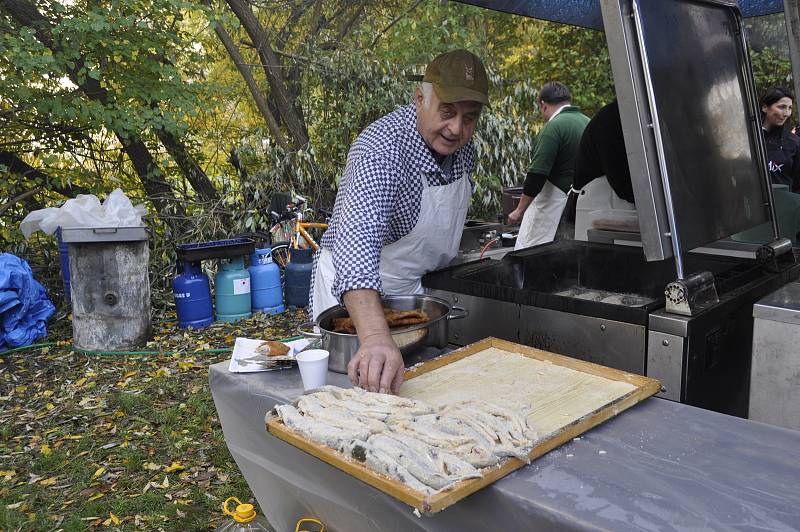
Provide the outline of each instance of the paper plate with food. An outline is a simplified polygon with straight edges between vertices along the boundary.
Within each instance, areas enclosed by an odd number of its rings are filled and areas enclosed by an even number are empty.
[[[288,341],[261,340],[239,337],[235,342],[229,366],[229,371],[239,373],[269,371],[292,367],[296,363],[295,358],[296,354],[311,342],[307,339],[299,339]]]

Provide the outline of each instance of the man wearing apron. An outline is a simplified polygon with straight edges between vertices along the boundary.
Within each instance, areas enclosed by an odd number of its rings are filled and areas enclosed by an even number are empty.
[[[469,177],[474,168],[475,151],[471,140],[483,106],[488,103],[488,80],[481,60],[467,50],[454,50],[437,56],[428,66],[421,85],[415,89],[414,102],[381,118],[366,128],[351,146],[329,226],[322,238],[320,250],[315,256],[310,299],[313,318],[341,302],[346,306],[357,330],[360,348],[348,365],[348,374],[353,384],[381,393],[398,392],[403,379],[404,367],[401,353],[392,340],[380,300],[382,294],[393,295],[422,293],[421,278],[425,273],[446,266],[457,254],[472,189]]]
[[[575,156],[582,133],[589,119],[571,104],[571,94],[568,88],[560,82],[548,82],[542,88],[539,96],[541,113],[547,122],[537,137],[533,152],[532,161],[525,179],[524,188],[517,207],[508,217],[510,224],[522,222],[514,249],[521,249],[553,241],[573,177]]]

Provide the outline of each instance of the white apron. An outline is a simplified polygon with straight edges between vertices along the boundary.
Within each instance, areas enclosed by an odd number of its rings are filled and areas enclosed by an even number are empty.
[[[447,185],[430,186],[425,175],[420,176],[423,186],[420,204],[420,212],[415,226],[408,234],[396,241],[383,247],[380,256],[380,274],[383,290],[388,295],[422,294],[421,278],[424,274],[448,265],[458,252],[471,194],[471,187],[466,171],[461,178]],[[314,282],[313,301],[313,317],[314,321],[325,310],[339,303],[332,293],[335,271],[332,252],[324,247],[319,256]]]
[[[515,250],[521,249],[553,241],[567,198],[566,194],[548,180],[524,213],[515,246]]]

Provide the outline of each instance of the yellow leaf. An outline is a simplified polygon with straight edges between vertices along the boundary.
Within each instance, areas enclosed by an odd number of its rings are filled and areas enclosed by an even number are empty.
[[[57,481],[58,477],[50,477],[46,479],[41,481],[40,482],[39,484],[43,486],[49,486],[54,485]]]
[[[87,380],[88,379],[84,377],[77,380],[74,385],[75,387],[79,387],[83,385]]]
[[[90,502],[98,499],[103,497],[104,495],[104,493],[97,493],[89,498],[86,502]]]
[[[0,470],[0,475],[4,480],[8,480],[17,475],[15,470]]]
[[[67,436],[66,436],[62,439],[69,440],[81,440],[83,437],[80,435],[69,435]]]
[[[167,476],[165,476],[164,480],[160,486],[161,488],[165,488],[163,489],[169,488],[170,485]]]
[[[121,520],[113,513],[111,513],[110,512],[109,517],[114,525],[118,525],[121,524]]]
[[[92,477],[92,478],[96,478],[102,475],[106,472],[106,469],[103,467],[99,467],[94,473]]]
[[[40,447],[40,451],[43,455],[47,456],[53,453],[52,452],[52,451],[48,444],[44,444]]]
[[[51,390],[46,390],[43,392],[43,396],[45,397],[49,397],[53,395],[55,393]]]
[[[28,390],[28,386],[23,385],[19,385],[15,387],[15,391],[19,393],[23,393]]]
[[[179,462],[172,462],[172,464],[164,469],[165,473],[170,473],[176,471],[180,471],[186,468]]]
[[[51,403],[47,403],[46,407],[44,408],[49,411],[55,408],[55,405]]]
[[[128,371],[128,372],[124,374],[123,379],[126,379],[133,376],[137,374],[137,371]]]
[[[179,361],[178,363],[178,367],[182,370],[188,370],[192,368],[193,366],[193,362],[189,361]]]

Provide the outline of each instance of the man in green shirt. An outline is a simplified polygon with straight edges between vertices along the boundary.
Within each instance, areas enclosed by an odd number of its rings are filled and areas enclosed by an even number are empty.
[[[541,113],[547,122],[539,134],[534,145],[532,160],[526,176],[523,191],[517,207],[508,217],[510,223],[521,223],[515,249],[521,249],[553,241],[566,201],[568,191],[573,180],[575,159],[582,134],[590,119],[571,104],[571,93],[565,85],[559,82],[548,82],[541,88],[539,102]]]

